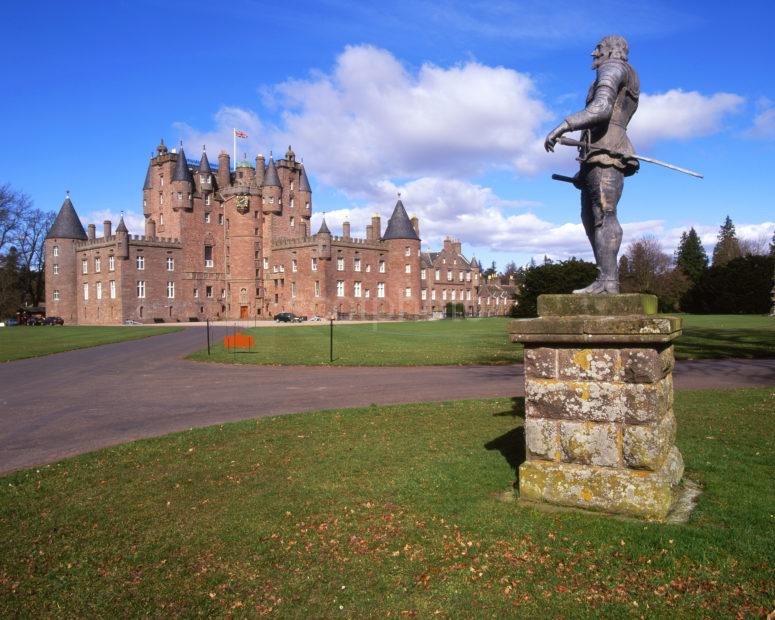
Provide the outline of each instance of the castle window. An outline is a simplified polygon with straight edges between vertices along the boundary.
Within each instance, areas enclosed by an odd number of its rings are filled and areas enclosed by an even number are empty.
[[[269,268],[269,260],[266,256],[264,259],[263,257],[263,269],[266,270]]]
[[[53,267],[53,273],[54,275],[58,275],[59,273],[59,266],[58,264],[54,264]]]
[[[360,298],[362,294],[362,284],[360,281],[356,281],[355,283],[354,281],[354,297],[356,297]]]
[[[385,283],[383,282],[379,282],[377,286],[377,294],[378,298],[384,298],[385,296]]]
[[[82,272],[83,274],[87,274],[88,272],[88,263],[87,259],[82,259]]]
[[[411,264],[406,264],[405,267],[405,273],[411,273]]]
[[[137,281],[136,286],[137,297],[143,300],[146,296],[146,282],[144,281]]]
[[[354,271],[359,272],[361,271],[361,259],[359,258],[355,258],[354,261]]]
[[[371,271],[371,265],[369,264],[367,264],[365,269],[366,273],[370,273]]]
[[[431,291],[431,300],[436,300],[436,291],[437,290],[433,289]]]
[[[294,227],[295,225],[295,219],[292,215],[290,218],[290,227]]]
[[[440,280],[440,271],[441,270],[437,269],[435,271],[435,280],[438,281]]]
[[[310,203],[308,202],[306,202],[305,207],[307,209],[311,208],[310,207]]]
[[[160,175],[160,187],[163,187],[164,185],[164,176],[162,175]]]
[[[109,271],[115,271],[115,256],[111,254],[108,258],[108,265]]]
[[[447,299],[447,291],[448,290],[444,289],[442,291],[442,300],[446,301]]]
[[[159,195],[159,204],[162,205],[164,204],[164,197],[163,193],[160,192]]]
[[[292,179],[290,182],[290,191],[293,191],[294,189],[294,182]],[[292,204],[291,205],[292,207]]]
[[[211,286],[206,286],[206,297],[209,298],[213,298],[213,287]]]
[[[315,281],[315,289],[314,287],[315,293],[315,297],[320,297],[321,287],[320,288],[320,283],[319,281]]]
[[[60,291],[55,289],[53,292],[53,301],[59,301],[60,299]]]
[[[225,299],[226,295],[226,290],[223,288],[222,287],[220,297],[223,299]]]
[[[424,301],[427,299],[427,289],[421,289],[421,300]]]
[[[412,290],[410,287],[406,287],[405,290],[405,297],[410,298],[412,295]]]
[[[144,198],[143,203],[143,207],[146,208],[147,204],[147,202]]]
[[[457,259],[454,259],[453,262],[454,265],[457,265]]]
[[[294,198],[291,198],[290,201],[289,207],[292,208],[294,208],[295,204]],[[293,189],[291,186],[291,190]]]
[[[471,299],[471,292],[472,291],[468,290],[466,292],[466,298],[469,302]]]
[[[379,263],[379,272],[381,273],[385,273],[386,269],[386,265],[384,260],[380,260]]]
[[[209,245],[204,245],[204,254],[205,268],[211,268],[214,266],[213,255],[213,246]]]
[[[452,270],[447,270],[447,281],[450,282],[453,280],[453,274]]]
[[[111,299],[115,299],[116,297],[116,284],[115,280],[110,280],[109,283],[109,295]]]
[[[460,271],[459,274],[459,281],[461,281],[461,283],[464,279],[464,272]]]
[[[175,296],[175,283],[171,281],[167,281],[167,298],[172,300]]]
[[[206,223],[210,223],[211,218],[209,212],[205,212],[204,215],[204,222]]]
[[[144,256],[140,255],[139,254],[136,258],[136,269],[139,270],[144,270],[145,265],[145,261]]]
[[[451,292],[451,299],[452,301],[456,301],[456,293],[457,291],[453,289]]]
[[[424,280],[426,279],[426,269],[422,268],[424,269],[421,269],[421,279]]]
[[[344,258],[342,257],[338,257],[337,260],[337,271],[344,271]]]
[[[223,225],[224,221],[224,217],[223,214],[219,214],[218,220],[218,224],[221,225]]]
[[[297,283],[293,282],[291,284],[291,297],[294,298],[296,297],[296,284]]]
[[[271,197],[269,199],[270,204],[274,204],[274,199],[275,198]]]
[[[315,257],[314,256],[311,260],[311,270],[313,271],[317,271],[318,267],[318,259]]]
[[[367,288],[364,291],[364,297],[366,298],[370,298],[370,290],[371,289]]]
[[[344,295],[344,281],[342,280],[338,280],[336,285],[337,293],[337,297],[343,297]]]
[[[298,270],[298,268],[297,259],[292,259],[292,272],[297,272]]]
[[[409,257],[410,255],[411,257],[411,250],[410,246],[406,246],[405,249],[405,256]]]
[[[471,274],[470,272],[466,272],[466,281],[469,282],[471,281]]]
[[[172,257],[167,257],[166,260],[166,267],[167,271],[173,271],[174,269],[174,258]]]
[[[209,206],[210,204],[211,206],[211,196],[209,193],[205,195],[205,199],[204,204]]]
[[[95,257],[94,262],[95,269],[95,273],[99,273],[101,270],[101,258],[99,257]]]
[[[59,247],[55,245],[53,248],[53,252],[52,252],[54,257],[58,257],[59,255]]]
[[[160,213],[159,218],[159,225],[162,226],[164,225],[164,217],[163,213]]]

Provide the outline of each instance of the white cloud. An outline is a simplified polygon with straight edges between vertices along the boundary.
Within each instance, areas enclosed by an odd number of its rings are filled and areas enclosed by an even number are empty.
[[[198,158],[203,145],[207,147],[208,157],[214,164],[220,150],[224,150],[232,156],[233,148],[233,129],[241,130],[248,134],[248,138],[237,140],[237,156],[240,160],[246,152],[249,157],[263,152],[269,142],[269,137],[271,130],[266,128],[255,112],[231,106],[225,106],[220,108],[214,117],[214,129],[207,131],[200,131],[183,122],[176,122],[172,124],[182,137],[187,158]]]
[[[745,100],[738,95],[730,93],[716,93],[712,95],[704,95],[696,91],[686,92],[680,89],[672,89],[664,93],[654,94],[641,93],[638,110],[630,123],[629,133],[634,143],[647,145],[664,140],[685,140],[709,135],[719,131],[726,116],[738,111]]]
[[[746,137],[755,139],[768,140],[775,139],[775,108],[772,101],[765,97],[761,97],[756,105],[758,112],[754,118],[753,124],[745,133]]]

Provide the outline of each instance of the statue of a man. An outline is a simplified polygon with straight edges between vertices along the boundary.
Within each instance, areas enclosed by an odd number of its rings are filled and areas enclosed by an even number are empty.
[[[592,246],[599,273],[597,279],[589,286],[573,293],[619,293],[617,258],[622,238],[622,230],[617,218],[617,206],[622,193],[624,178],[638,171],[639,163],[626,133],[627,126],[637,108],[640,90],[638,75],[628,62],[628,45],[623,37],[614,35],[603,38],[592,53],[593,60],[592,67],[596,72],[596,78],[589,90],[584,109],[570,116],[546,136],[545,145],[546,151],[553,151],[556,143],[565,132],[583,130],[581,141],[586,144],[579,151],[580,169],[573,182],[581,191],[581,219]]]

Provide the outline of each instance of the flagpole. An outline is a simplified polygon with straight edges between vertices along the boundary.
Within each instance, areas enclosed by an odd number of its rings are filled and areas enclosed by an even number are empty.
[[[236,128],[233,128],[233,160],[232,164],[235,168],[236,170]]]

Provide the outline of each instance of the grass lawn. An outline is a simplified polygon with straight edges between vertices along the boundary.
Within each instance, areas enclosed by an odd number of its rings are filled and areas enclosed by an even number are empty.
[[[543,512],[509,500],[522,440],[520,402],[503,399],[333,411],[256,420],[198,430],[122,445],[0,479],[0,617],[252,616],[268,614],[297,618],[348,617],[741,617],[763,614],[773,608],[775,552],[772,478],[775,474],[775,390],[677,392],[678,441],[690,477],[705,488],[688,524],[657,524],[571,512]]]
[[[0,362],[5,362],[105,344],[148,337],[180,330],[180,327],[102,326],[93,327],[87,326],[39,326],[35,327],[19,326],[8,328],[0,328]]]
[[[464,364],[495,364],[522,362],[522,346],[509,343],[507,335],[508,319],[500,318],[477,319],[432,321],[398,323],[336,324],[334,328],[334,365],[351,366],[400,366]],[[676,358],[681,359],[740,357],[775,357],[775,318],[753,315],[681,315],[684,320],[684,334],[676,343]],[[209,358],[206,349],[193,354],[188,358],[203,361],[248,364],[317,365],[329,364],[329,325],[325,324],[292,326],[279,329],[270,327],[240,330],[254,336],[255,347],[253,352],[231,352],[223,348],[222,343],[216,343]]]

